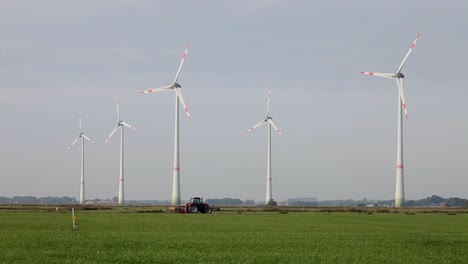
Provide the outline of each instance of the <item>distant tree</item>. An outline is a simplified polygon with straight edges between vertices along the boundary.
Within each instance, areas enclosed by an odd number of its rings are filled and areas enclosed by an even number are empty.
[[[64,205],[65,204],[76,204],[77,202],[76,198],[72,197],[65,196],[61,198],[61,199]]]
[[[16,196],[12,198],[12,203],[21,204],[38,204],[39,202],[37,198],[33,196]]]
[[[322,201],[318,202],[318,205],[321,206],[356,206],[357,204],[357,202],[351,199],[347,199],[349,200],[330,200]]]
[[[205,202],[209,204],[216,205],[241,205],[245,203],[243,201],[239,199],[227,198],[223,198],[221,199],[206,199]]]
[[[266,205],[269,206],[277,206],[277,202],[273,199],[270,199]]]
[[[432,195],[430,199],[431,203],[434,204],[439,204],[445,201],[445,199],[441,197],[436,195]]]
[[[251,199],[247,199],[244,201],[244,205],[250,205],[248,206],[252,205],[255,205],[255,201]]]
[[[0,197],[0,204],[9,204],[11,203],[11,199],[6,197]]]
[[[41,197],[37,198],[37,199],[40,204],[54,204],[58,202],[56,200],[59,198],[53,197]]]
[[[367,198],[363,198],[361,201],[357,201],[357,206],[362,206],[360,207],[365,206],[370,203],[368,202]]]
[[[449,207],[463,207],[466,200],[465,199],[461,199],[457,197],[453,197],[455,198],[448,198],[446,201],[446,206]]]
[[[287,201],[287,205],[294,206],[316,206],[318,205],[316,201],[305,201],[298,199],[288,199]]]

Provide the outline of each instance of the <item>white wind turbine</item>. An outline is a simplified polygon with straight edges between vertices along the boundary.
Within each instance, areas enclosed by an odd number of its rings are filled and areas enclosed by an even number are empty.
[[[82,132],[82,116],[80,111],[79,114],[79,134],[75,139],[67,148],[67,150],[70,150],[80,139],[82,140],[81,161],[81,175],[80,196],[80,204],[84,204],[85,200],[85,196],[84,177],[84,139],[85,139],[94,144],[94,141],[92,140],[86,135]]]
[[[402,107],[404,110],[406,119],[408,119],[408,116],[406,107],[406,103],[403,90],[403,86],[402,81],[405,76],[401,72],[404,65],[410,54],[414,48],[416,43],[420,36],[418,33],[415,40],[411,45],[409,50],[401,63],[396,73],[389,73],[367,72],[361,72],[361,74],[382,77],[391,79],[395,79],[397,84],[398,90],[398,128],[397,151],[396,180],[395,207],[400,207],[404,206],[405,201],[404,188],[404,179],[403,156],[403,132],[402,111]]]
[[[183,55],[182,54],[182,59],[178,69],[173,83],[169,85],[140,92],[141,93],[149,93],[156,92],[173,90],[175,93],[175,118],[174,151],[173,178],[172,204],[173,205],[178,205],[181,203],[180,184],[180,174],[179,151],[179,99],[187,115],[190,120],[192,119],[184,100],[181,91],[181,87],[179,83],[177,83],[180,73],[189,49],[189,45],[187,43],[186,49]]]
[[[267,181],[266,200],[266,204],[268,204],[273,201],[272,196],[272,188],[271,165],[271,129],[272,125],[273,127],[280,136],[284,136],[283,135],[274,123],[273,118],[269,116],[269,112],[271,96],[271,88],[270,86],[269,90],[267,107],[265,120],[264,119],[245,132],[248,133],[265,123],[268,123],[268,136],[267,159]]]
[[[120,119],[119,106],[118,101],[118,97],[116,97],[116,105],[118,121],[117,125],[115,127],[105,141],[106,144],[111,138],[114,134],[116,132],[120,129],[121,129],[121,135],[120,156],[120,170],[119,185],[119,189],[118,204],[121,204],[120,205],[124,203],[124,130],[123,126],[130,128],[134,130],[136,129],[136,128],[125,122]]]

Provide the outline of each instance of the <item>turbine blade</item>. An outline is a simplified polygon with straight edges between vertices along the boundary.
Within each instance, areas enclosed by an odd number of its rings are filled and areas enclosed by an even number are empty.
[[[270,86],[269,90],[268,99],[267,105],[266,116],[267,116],[269,115],[269,111],[271,98],[271,92],[272,88]]]
[[[120,124],[116,125],[115,127],[110,134],[106,139],[104,143],[106,143],[110,140],[113,135],[118,129],[120,126]]]
[[[272,119],[268,119],[267,122],[271,124],[276,131],[280,136],[284,136],[283,135],[274,123]]]
[[[67,150],[69,150],[77,143],[80,138],[80,136],[77,136],[73,142],[67,147]]]
[[[120,123],[125,126],[134,130],[137,129],[135,127],[123,121]]]
[[[360,72],[361,74],[373,76],[383,77],[385,78],[394,79],[394,74],[388,73],[371,72]]]
[[[177,72],[175,78],[174,83],[177,83],[182,67],[187,55],[189,47],[189,44],[187,44],[186,49],[183,55],[182,54],[182,59]]]
[[[82,115],[80,111],[79,114],[79,132],[82,133]]]
[[[405,118],[408,119],[408,115],[406,105],[406,103],[403,90],[403,85],[402,83],[403,79],[401,78],[396,78],[399,91],[399,96],[401,100],[402,105],[405,113]]]
[[[416,43],[420,36],[420,35],[419,33],[416,37],[416,38],[412,44],[411,44],[410,48],[407,53],[400,65],[397,71],[397,73],[400,73],[405,63],[408,58],[408,57],[414,48]]]
[[[246,133],[248,133],[252,131],[264,123],[268,121],[265,120],[263,120],[259,122],[245,132]]]
[[[118,98],[116,95],[116,106],[118,119],[118,123],[120,120],[120,116],[119,109]]]
[[[82,137],[90,142],[94,144],[95,142],[88,137],[88,136],[83,133],[81,136]]]
[[[163,87],[151,89],[143,91],[138,92],[140,93],[144,93],[143,94],[155,92],[159,92],[167,90],[173,89],[173,84],[169,85]]]
[[[190,121],[191,119],[192,121],[192,118],[188,110],[188,108],[183,98],[180,88],[177,87],[175,88],[174,89],[182,105],[183,106],[186,113]]]

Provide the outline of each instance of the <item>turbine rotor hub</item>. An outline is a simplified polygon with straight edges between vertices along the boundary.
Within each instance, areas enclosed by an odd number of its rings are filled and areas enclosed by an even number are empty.
[[[400,72],[398,73],[397,73],[396,77],[399,78],[405,78],[405,76]]]

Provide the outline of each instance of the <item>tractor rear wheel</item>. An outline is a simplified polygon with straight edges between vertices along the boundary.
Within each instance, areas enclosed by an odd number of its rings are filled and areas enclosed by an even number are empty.
[[[198,213],[199,209],[198,210],[198,206],[194,205],[190,205],[192,206],[189,206],[189,212],[192,213]]]
[[[212,208],[210,206],[206,206],[204,209],[204,213],[209,214],[213,213],[212,212]]]

